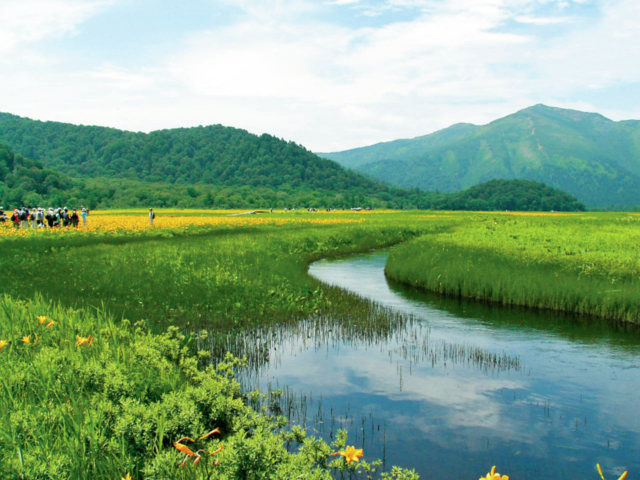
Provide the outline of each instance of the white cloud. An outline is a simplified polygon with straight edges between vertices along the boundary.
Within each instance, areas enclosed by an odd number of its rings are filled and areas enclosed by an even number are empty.
[[[75,33],[77,26],[115,1],[113,0],[4,0],[0,5],[0,16],[2,23],[0,30],[0,53],[10,52],[22,43],[30,43]]]
[[[218,123],[244,128],[255,133],[268,132],[319,151],[339,150],[383,141],[422,135],[457,122],[485,123],[533,104],[540,103],[599,111],[590,100],[587,85],[594,91],[640,81],[640,65],[635,60],[640,52],[640,6],[629,0],[612,0],[583,15],[575,2],[523,0],[392,0],[381,2],[346,0],[315,2],[300,0],[223,0],[244,13],[232,22],[204,31],[192,31],[164,57],[150,45],[159,61],[141,58],[140,66],[127,68],[111,60],[88,58],[86,64],[70,68],[64,52],[55,52],[60,59],[40,53],[38,40],[82,33],[82,23],[109,3],[62,0],[51,2],[28,3],[13,1],[2,4],[4,18],[9,4],[17,13],[1,33],[7,40],[0,49],[14,49],[13,55],[0,57],[9,72],[0,77],[0,87],[5,94],[0,109],[38,118],[93,123],[140,130]],[[359,19],[357,28],[343,17],[350,12],[353,17],[374,6],[382,13],[404,9],[412,14],[380,22]],[[602,110],[614,118],[640,118],[638,102],[630,102],[627,111]],[[331,20],[331,12],[341,14],[341,22]],[[20,60],[15,52],[18,44],[30,46],[20,49]],[[35,4],[48,14],[36,14]],[[587,92],[578,100],[576,92]]]

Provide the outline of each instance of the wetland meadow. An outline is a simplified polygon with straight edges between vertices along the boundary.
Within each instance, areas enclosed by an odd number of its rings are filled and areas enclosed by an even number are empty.
[[[152,229],[143,210],[92,212],[87,228],[34,231],[0,227],[0,288],[0,479],[329,479],[334,478],[475,479],[494,467],[509,478],[599,478],[597,463],[608,480],[640,472],[640,425],[636,411],[640,381],[639,274],[640,216],[626,213],[538,214],[393,211],[311,213],[297,211],[231,216],[243,212],[159,210]]]

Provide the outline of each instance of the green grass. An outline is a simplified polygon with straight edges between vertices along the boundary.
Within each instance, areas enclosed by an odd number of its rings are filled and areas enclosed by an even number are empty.
[[[294,478],[332,479],[331,472],[350,471],[341,460],[331,459],[330,454],[344,447],[347,439],[343,431],[332,445],[307,437],[301,429],[283,430],[284,419],[267,415],[250,408],[232,374],[239,361],[233,359],[207,366],[208,352],[195,352],[193,337],[185,337],[175,328],[157,336],[101,311],[89,312],[58,307],[39,298],[24,303],[5,296],[0,299],[0,339],[9,341],[0,351],[0,470],[2,480],[35,479],[76,480],[119,479],[130,473],[133,478],[150,480]],[[173,443],[183,437],[198,438],[217,427],[222,433],[186,446],[205,450],[200,464],[180,466],[184,456],[173,447]],[[77,345],[77,336],[95,336],[93,344]],[[409,471],[399,471],[392,478],[416,479]],[[362,470],[377,468],[377,462],[358,467]],[[214,457],[207,455],[221,446],[225,448]],[[47,316],[45,323],[40,325],[37,316]],[[30,345],[20,339],[30,335]]]
[[[461,215],[455,228],[445,233],[427,235],[394,249],[386,265],[386,275],[394,280],[444,294],[497,302],[504,304],[551,309],[574,313],[592,315],[612,320],[640,323],[640,265],[638,254],[640,242],[640,217],[623,214],[591,214],[550,217],[534,217],[503,215]]]

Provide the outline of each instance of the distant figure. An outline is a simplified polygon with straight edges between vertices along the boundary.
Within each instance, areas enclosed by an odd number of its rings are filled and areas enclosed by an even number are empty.
[[[86,208],[82,207],[81,212],[81,216],[83,220],[83,227],[86,227],[87,221],[87,217],[88,213]]]
[[[155,213],[154,213],[152,208],[150,208],[149,213],[149,222],[151,227],[154,227],[154,223],[153,222],[155,218]]]
[[[77,213],[76,209],[73,209],[72,213],[70,217],[70,225],[75,228],[77,228],[79,223],[79,217]]]

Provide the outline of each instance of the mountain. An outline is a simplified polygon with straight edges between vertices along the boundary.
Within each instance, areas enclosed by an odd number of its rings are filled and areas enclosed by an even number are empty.
[[[536,105],[483,126],[458,124],[432,134],[412,139],[388,142],[341,152],[318,154],[368,175],[401,187],[448,192],[455,192],[492,179],[523,179],[541,182],[574,195],[588,205],[596,207],[627,207],[640,205],[640,121],[612,121],[598,114]]]
[[[264,206],[324,205],[334,207],[370,206],[398,208],[404,206],[417,206],[418,193],[391,187],[344,168],[335,162],[321,158],[301,146],[266,134],[258,136],[239,129],[217,125],[156,131],[148,134],[123,131],[111,128],[36,121],[6,113],[0,113],[0,139],[16,151],[70,177],[85,179],[103,179],[109,186],[94,202],[106,206],[137,205],[159,200],[161,206],[180,206],[240,207],[259,202]],[[112,193],[114,181],[128,191],[126,198],[117,199],[119,191]],[[181,190],[188,196],[200,200],[178,199],[169,190]],[[142,182],[148,187],[142,197],[136,193],[135,182]],[[152,193],[158,187],[165,193],[160,197]],[[220,196],[233,199],[221,201]]]
[[[573,198],[543,185],[516,181],[478,186],[468,192],[449,194],[392,187],[347,169],[332,161],[320,158],[299,145],[268,135],[257,136],[242,130],[218,125],[157,131],[148,134],[123,131],[109,128],[36,121],[0,112],[0,142],[6,142],[10,147],[0,148],[0,193],[7,204],[87,205],[91,208],[138,207],[142,206],[191,208],[304,207],[330,207],[335,208],[362,207],[470,209],[573,210],[584,208]],[[470,125],[458,125],[439,134],[431,143],[446,146],[456,137],[479,127]],[[415,153],[420,148],[410,144],[399,148]]]

